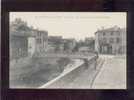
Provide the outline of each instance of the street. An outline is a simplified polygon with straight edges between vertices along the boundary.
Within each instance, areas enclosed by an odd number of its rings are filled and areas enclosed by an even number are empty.
[[[92,88],[95,89],[126,89],[126,58],[122,56],[123,57],[119,56],[112,56],[100,55],[100,57],[105,59],[105,61],[102,67],[95,80],[94,81]]]

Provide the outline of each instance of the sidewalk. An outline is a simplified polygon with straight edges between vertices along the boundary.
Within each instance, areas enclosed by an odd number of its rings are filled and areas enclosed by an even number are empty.
[[[93,83],[92,88],[95,89],[126,89],[126,61],[125,57],[117,57],[111,56],[112,57],[108,56],[107,58],[105,54],[105,56],[101,55],[102,58],[105,58],[105,61],[101,69]]]

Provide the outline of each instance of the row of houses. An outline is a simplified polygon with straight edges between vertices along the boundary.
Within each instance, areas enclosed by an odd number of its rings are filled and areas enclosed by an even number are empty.
[[[20,19],[16,19],[15,21],[10,24],[10,58],[13,59],[17,59],[21,57],[31,56],[32,55],[36,52],[61,52],[66,51],[64,52],[81,51],[82,51],[90,49],[86,46],[82,45],[75,49],[77,44],[78,44],[76,40],[74,38],[70,38],[66,39],[62,38],[62,36],[49,36],[47,31],[35,29],[31,28],[33,27],[28,27],[26,22],[25,22]],[[85,39],[85,43],[87,44],[89,44],[87,43],[91,41],[87,39]]]
[[[82,52],[86,52],[95,51],[101,54],[125,54],[126,52],[126,29],[124,28],[120,28],[116,26],[112,27],[113,28],[102,29],[95,32],[95,38],[89,37],[90,38],[85,38],[85,40],[77,42],[74,38],[65,39],[61,37],[63,36],[49,36],[47,31],[35,29],[31,28],[33,27],[28,27],[27,23],[25,22],[20,19],[16,19],[15,21],[10,24],[10,58],[13,59],[17,59],[21,57],[31,56],[32,55],[36,52],[64,52],[62,51],[69,52],[73,52],[77,51]]]

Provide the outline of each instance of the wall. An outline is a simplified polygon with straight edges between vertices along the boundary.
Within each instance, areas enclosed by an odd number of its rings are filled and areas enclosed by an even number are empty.
[[[11,48],[10,53],[10,58],[12,59],[16,59],[17,57],[17,59],[21,57],[25,57],[28,56],[28,42],[27,37],[11,36],[10,39],[11,37],[10,44],[10,50]]]
[[[100,52],[100,48],[98,38],[98,34],[100,33],[96,33],[95,36],[95,52],[96,50],[99,54]]]
[[[36,46],[35,42],[35,38],[33,37],[29,37],[28,40],[28,52],[31,57],[34,53],[35,51],[35,46]]]

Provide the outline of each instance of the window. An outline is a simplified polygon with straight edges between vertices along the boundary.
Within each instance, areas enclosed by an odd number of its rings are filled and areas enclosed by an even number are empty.
[[[110,43],[114,43],[114,39],[112,38],[110,38]]]
[[[40,36],[40,33],[38,31],[37,35]]]
[[[111,36],[112,36],[114,32],[111,32]]]
[[[117,43],[120,43],[121,41],[120,37],[119,39],[118,37],[116,40]]]
[[[39,37],[36,41],[38,41],[36,42],[40,44],[41,43],[41,39]]]
[[[38,32],[37,35],[40,37],[42,33]]]
[[[120,32],[117,32],[118,36],[120,36]]]
[[[103,42],[106,43],[107,41],[107,39],[105,38],[103,38]]]
[[[18,48],[18,52],[19,56],[22,56],[22,51],[23,53],[22,48]]]
[[[41,39],[39,39],[39,43],[41,43]]]
[[[103,36],[105,36],[106,35],[104,31]]]

